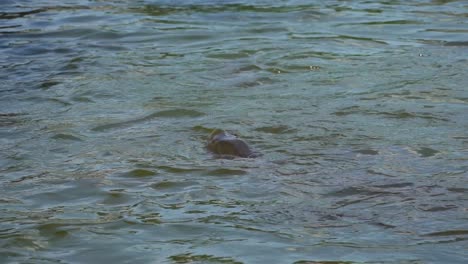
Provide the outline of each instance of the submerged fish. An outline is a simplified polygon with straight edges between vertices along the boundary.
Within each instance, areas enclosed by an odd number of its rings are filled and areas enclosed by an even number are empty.
[[[234,156],[242,157],[246,158],[250,158],[258,156],[258,154],[251,150],[247,143],[241,139],[236,136],[229,133],[223,130],[217,129],[211,133],[209,142],[208,143],[207,148],[214,153],[219,155]]]

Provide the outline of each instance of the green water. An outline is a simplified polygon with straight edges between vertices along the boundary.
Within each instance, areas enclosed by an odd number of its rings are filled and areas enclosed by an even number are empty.
[[[468,1],[307,1],[299,0],[215,1],[103,0],[37,1],[3,0],[0,4],[0,263],[419,263],[467,263],[468,253]],[[237,134],[262,156],[252,159],[219,159],[204,148],[211,130],[218,128]]]

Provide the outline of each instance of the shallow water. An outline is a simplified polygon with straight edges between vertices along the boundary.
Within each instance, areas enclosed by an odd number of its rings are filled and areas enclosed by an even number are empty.
[[[466,263],[468,256],[468,75],[468,3],[464,1],[212,1],[136,1],[118,0],[23,1],[5,0],[0,3],[0,263],[425,263]],[[216,128],[227,129],[245,140],[263,156],[253,159],[218,159],[204,149],[209,133]]]

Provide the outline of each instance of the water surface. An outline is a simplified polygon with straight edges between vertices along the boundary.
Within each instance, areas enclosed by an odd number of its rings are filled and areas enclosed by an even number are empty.
[[[208,1],[121,0],[19,1],[5,0],[0,5],[0,263],[410,263],[466,263],[468,256],[468,118],[468,5],[466,1],[270,1]],[[218,159],[204,148],[209,134],[215,128],[227,129],[243,138],[263,156],[253,159]]]

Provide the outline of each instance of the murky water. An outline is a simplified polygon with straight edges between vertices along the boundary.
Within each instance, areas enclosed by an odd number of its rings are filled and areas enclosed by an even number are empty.
[[[0,263],[364,263],[467,263],[468,257],[468,1],[271,1],[216,1],[100,0],[39,1],[2,0],[0,6]],[[263,155],[254,159],[218,159],[204,149],[209,133],[216,127],[234,132]]]

